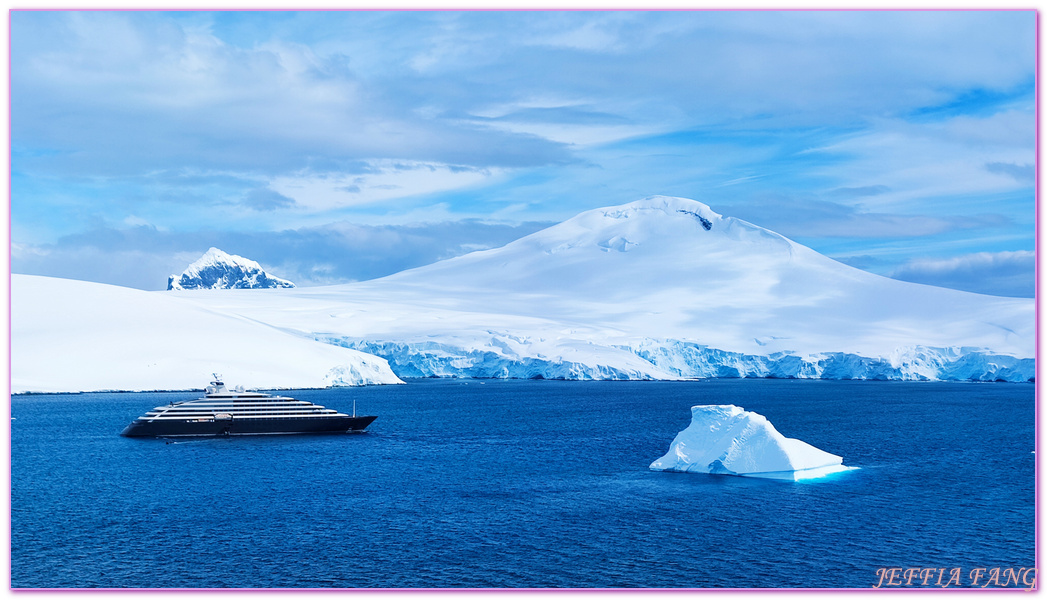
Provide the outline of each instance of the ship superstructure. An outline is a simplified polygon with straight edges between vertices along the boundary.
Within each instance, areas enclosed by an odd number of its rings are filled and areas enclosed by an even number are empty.
[[[138,418],[125,428],[121,435],[131,437],[202,436],[268,434],[356,432],[364,430],[377,417],[373,416],[356,416],[355,409],[351,415],[303,400],[257,392],[248,392],[239,387],[230,391],[216,374],[215,380],[205,389],[205,397],[157,407]]]

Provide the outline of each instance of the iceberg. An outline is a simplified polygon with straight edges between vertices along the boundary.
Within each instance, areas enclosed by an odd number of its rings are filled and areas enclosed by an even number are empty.
[[[842,457],[826,452],[798,439],[786,438],[763,416],[734,405],[699,405],[691,407],[692,420],[689,426],[677,435],[666,454],[650,465],[650,470],[696,473],[721,474],[795,481],[818,478],[853,469],[842,464]]]

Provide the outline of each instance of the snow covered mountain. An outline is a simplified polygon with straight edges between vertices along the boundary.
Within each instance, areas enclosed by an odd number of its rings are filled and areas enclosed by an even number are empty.
[[[693,199],[654,197],[625,205],[594,210],[496,249],[477,252],[376,280],[338,286],[282,290],[276,295],[187,294],[187,301],[386,358],[399,376],[530,377],[581,379],[671,379],[705,377],[768,377],[1025,381],[1034,377],[1034,302],[1030,299],[993,297],[893,280],[843,265],[762,227],[721,215]]]
[[[598,379],[681,379],[711,377],[779,377],[849,379],[1027,381],[1034,378],[1035,307],[1032,299],[994,297],[892,280],[843,265],[759,226],[721,215],[693,200],[656,197],[621,206],[593,210],[497,249],[481,251],[380,279],[337,286],[243,291],[232,289],[185,290],[173,295],[75,281],[15,275],[12,279],[12,390],[17,391],[72,391],[200,388],[202,378],[217,370],[229,381],[257,388],[299,387],[398,382],[397,376]]]
[[[293,283],[266,273],[257,262],[237,255],[230,255],[212,246],[201,258],[194,262],[179,276],[170,275],[167,290],[202,289],[250,289],[273,288],[295,288]]]

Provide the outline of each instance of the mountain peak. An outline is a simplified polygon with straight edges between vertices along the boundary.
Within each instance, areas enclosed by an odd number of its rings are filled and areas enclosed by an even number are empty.
[[[643,298],[657,290],[693,288],[692,298],[702,298],[718,287],[744,295],[754,288],[773,302],[774,289],[779,293],[808,281],[825,277],[853,276],[853,270],[775,233],[732,217],[724,217],[702,202],[683,198],[653,196],[625,204],[593,209],[498,248],[481,251],[390,276],[394,280],[424,281],[428,285],[455,288],[468,286],[493,292],[540,293],[601,302],[611,298],[624,303]],[[797,302],[802,302],[806,292],[796,288]],[[710,302],[724,300],[714,294]]]
[[[655,211],[662,212],[669,216],[688,215],[697,220],[705,230],[712,230],[713,224],[723,219],[721,214],[715,212],[707,205],[701,202],[684,198],[655,195],[620,206],[598,209],[605,217],[616,218],[628,218],[642,214],[648,211]]]
[[[210,247],[201,258],[194,262],[193,264],[199,264],[206,261],[223,262],[233,262],[237,259],[246,264],[259,264],[254,261],[239,256],[231,255],[215,247]]]
[[[272,288],[295,288],[293,283],[266,273],[257,262],[241,256],[229,254],[215,247],[212,247],[194,262],[180,276],[170,275],[167,290],[202,289],[249,289]]]
[[[681,211],[687,211],[699,213],[707,218],[714,219],[722,218],[722,215],[714,211],[705,203],[692,199],[659,195],[653,195],[623,206],[633,206],[665,210],[666,212]]]

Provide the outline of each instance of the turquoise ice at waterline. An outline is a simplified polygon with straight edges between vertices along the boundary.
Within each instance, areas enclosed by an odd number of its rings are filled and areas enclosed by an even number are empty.
[[[699,405],[691,408],[692,420],[689,426],[678,434],[673,441],[667,454],[650,465],[651,470],[743,476],[790,481],[813,480],[854,469],[842,464],[842,457],[823,451],[800,440],[783,436],[764,416],[733,405]]]

